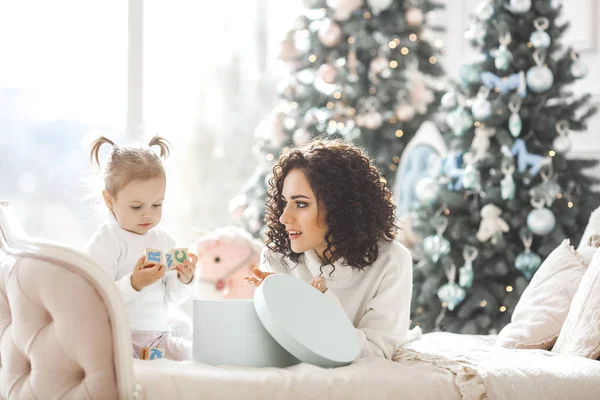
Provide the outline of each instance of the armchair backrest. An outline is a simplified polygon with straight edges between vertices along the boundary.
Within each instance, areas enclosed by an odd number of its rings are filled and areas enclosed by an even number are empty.
[[[128,399],[134,396],[134,383],[131,338],[124,304],[114,283],[93,260],[81,252],[49,242],[32,239],[25,235],[13,209],[5,202],[0,201],[0,399],[53,398],[80,399]]]

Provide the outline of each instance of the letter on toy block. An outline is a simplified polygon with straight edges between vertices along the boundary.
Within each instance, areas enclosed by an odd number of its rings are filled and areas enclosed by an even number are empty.
[[[163,348],[149,347],[143,347],[141,350],[140,355],[140,359],[147,360],[149,360],[165,358],[165,351]]]
[[[159,359],[164,358],[165,354],[165,353],[164,349],[160,348],[151,347],[150,349],[150,353],[149,358],[151,360],[155,359]]]
[[[165,253],[166,265],[168,269],[171,269],[173,266],[174,268],[174,257],[173,250],[170,251]]]
[[[145,253],[145,259],[144,266],[152,265],[162,263],[163,261],[163,252],[160,250],[146,248]]]
[[[178,249],[174,249],[170,252],[172,252],[174,258],[174,262],[177,264],[182,264],[187,258],[188,260],[188,249],[186,248],[176,248]]]

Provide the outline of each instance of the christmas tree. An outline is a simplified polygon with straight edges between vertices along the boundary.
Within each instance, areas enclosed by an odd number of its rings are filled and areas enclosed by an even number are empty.
[[[305,10],[281,43],[280,57],[289,69],[289,76],[277,87],[281,102],[256,130],[255,151],[259,164],[240,196],[231,201],[232,214],[253,234],[258,235],[263,227],[266,181],[271,174],[272,165],[279,155],[316,137],[342,138],[362,146],[375,161],[391,187],[402,150],[418,128],[438,107],[442,86],[438,78],[444,73],[437,59],[443,52],[443,44],[433,33],[443,29],[428,22],[433,10],[443,7],[437,2],[426,0],[303,0]]]
[[[599,204],[599,196],[589,189],[599,181],[586,175],[585,170],[597,164],[592,160],[574,160],[567,157],[571,144],[571,132],[586,130],[585,121],[597,111],[589,105],[590,95],[578,97],[568,91],[567,86],[587,73],[576,52],[560,44],[569,24],[558,21],[563,6],[552,0],[485,0],[477,7],[472,25],[465,36],[481,54],[480,58],[461,67],[456,88],[446,93],[441,101],[445,114],[444,138],[450,151],[430,176],[422,179],[417,186],[418,207],[413,213],[413,226],[424,238],[421,246],[422,258],[415,267],[412,312],[413,323],[426,331],[436,330],[484,334],[497,332],[508,323],[518,299],[542,261],[565,237],[577,244],[591,212]]]

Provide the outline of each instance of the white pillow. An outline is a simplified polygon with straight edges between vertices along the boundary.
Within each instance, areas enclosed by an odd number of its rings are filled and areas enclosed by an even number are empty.
[[[600,207],[592,212],[577,249],[581,256],[584,264],[589,265],[600,243]]]
[[[567,355],[580,356],[593,359],[600,358],[600,252],[596,252],[590,265],[584,275],[573,299],[568,314],[557,341],[552,351],[558,353]]]
[[[554,345],[569,311],[569,307],[587,267],[582,261],[578,253],[570,244],[569,240],[565,239],[546,259],[538,269],[523,293],[512,315],[510,323],[502,329],[497,338],[496,345],[507,348],[530,349],[549,349]]]

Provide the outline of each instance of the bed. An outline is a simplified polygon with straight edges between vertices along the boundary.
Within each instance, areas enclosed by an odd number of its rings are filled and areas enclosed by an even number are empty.
[[[114,284],[95,262],[76,250],[48,242],[30,238],[23,231],[9,203],[0,202],[0,399],[239,399],[575,399],[600,399],[600,362],[582,358],[570,357],[539,350],[512,350],[493,347],[493,336],[472,336],[447,333],[428,333],[397,350],[393,361],[381,359],[361,359],[346,367],[327,369],[301,364],[283,369],[263,368],[217,367],[191,362],[177,362],[166,360],[133,360],[129,332],[124,305]]]

